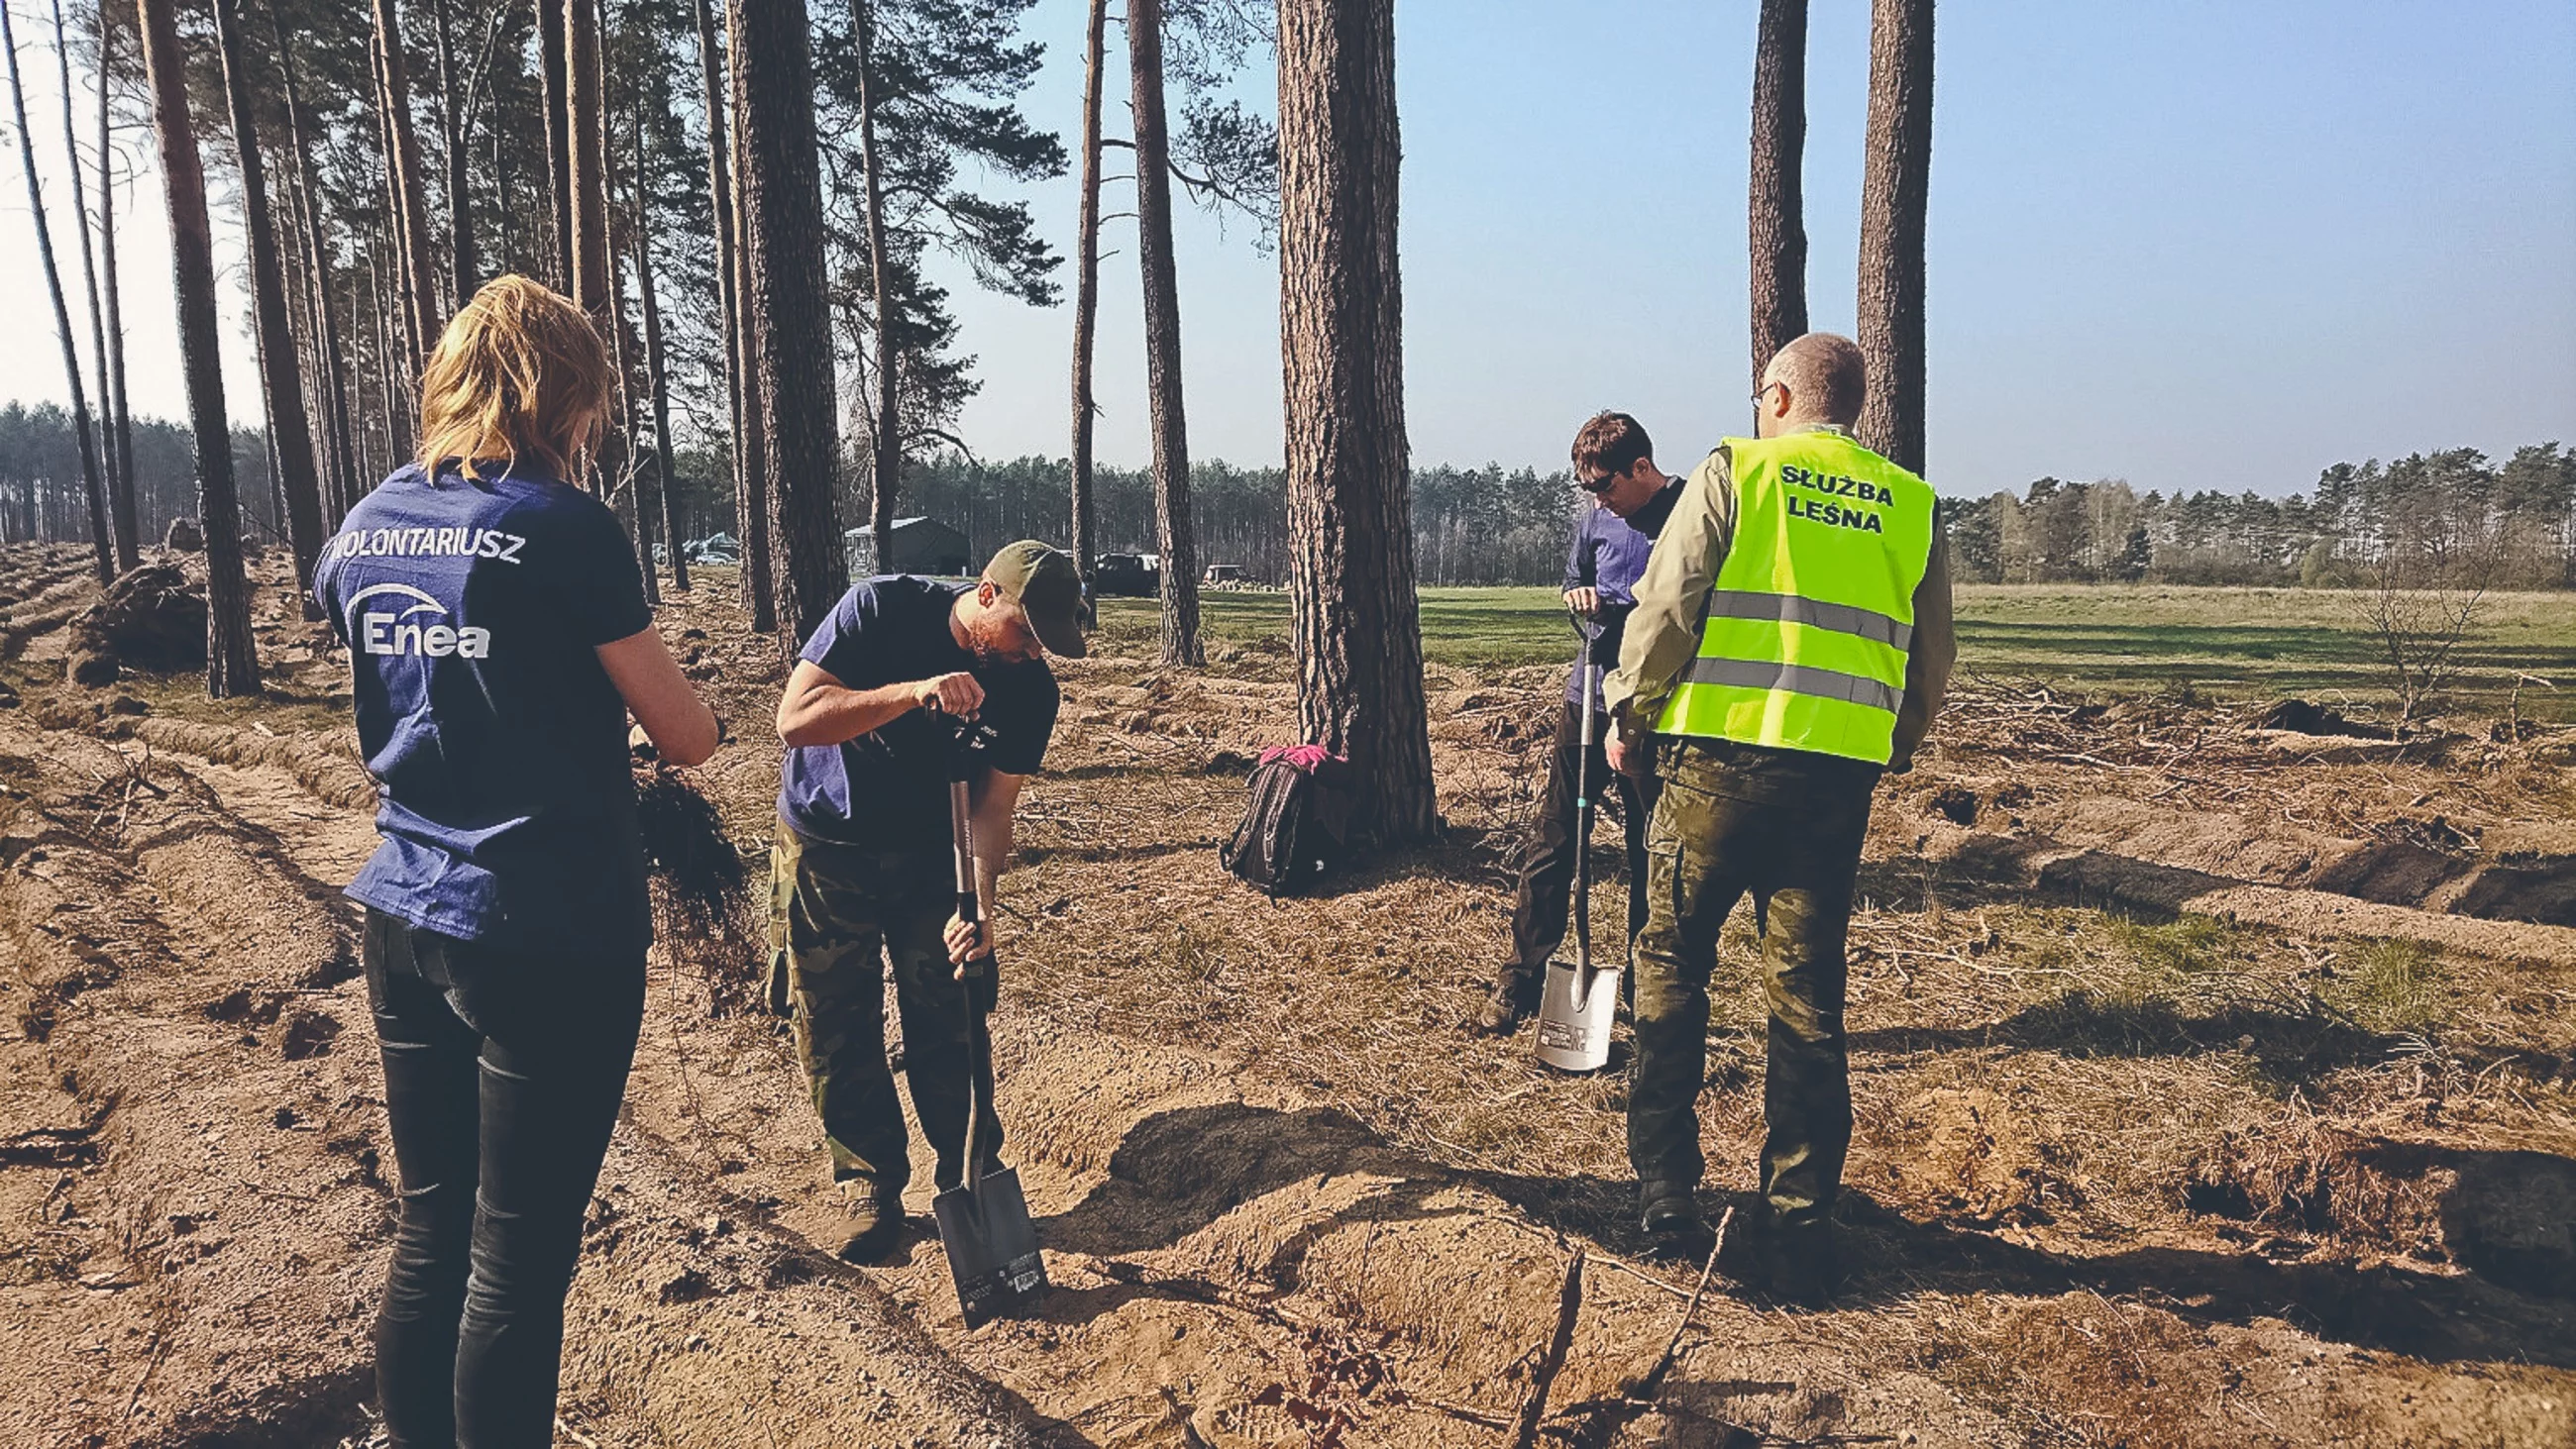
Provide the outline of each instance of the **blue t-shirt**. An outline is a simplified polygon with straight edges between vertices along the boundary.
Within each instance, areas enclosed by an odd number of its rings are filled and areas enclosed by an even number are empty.
[[[986,762],[999,772],[1026,776],[1039,770],[1059,711],[1060,689],[1045,660],[985,663],[955,640],[951,612],[964,587],[905,574],[861,581],[842,597],[799,654],[848,688],[862,690],[970,671],[987,694],[979,716],[996,734]],[[955,731],[952,721],[916,707],[869,734],[838,745],[791,747],[785,751],[778,808],[781,819],[805,836],[931,859],[946,859],[952,845],[947,790]]]
[[[351,650],[358,735],[367,766],[380,785],[380,846],[346,891],[354,900],[440,933],[512,948],[637,952],[650,940],[646,878],[628,758],[626,708],[593,650],[651,626],[636,556],[612,511],[592,495],[558,482],[515,474],[480,483],[411,466],[395,473],[352,509],[317,561],[314,594]]]

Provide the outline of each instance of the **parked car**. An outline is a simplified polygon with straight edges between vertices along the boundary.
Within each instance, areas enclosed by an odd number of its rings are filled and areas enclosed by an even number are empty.
[[[1105,554],[1096,558],[1091,585],[1095,597],[1152,597],[1159,593],[1160,561],[1155,555],[1135,554]]]
[[[1211,564],[1206,567],[1202,581],[1206,585],[1223,587],[1244,585],[1250,581],[1244,566],[1233,564]]]

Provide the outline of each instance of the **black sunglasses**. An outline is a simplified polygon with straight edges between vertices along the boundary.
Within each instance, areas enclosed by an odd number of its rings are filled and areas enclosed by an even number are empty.
[[[1577,478],[1576,482],[1578,487],[1587,493],[1596,496],[1606,493],[1624,477],[1623,472],[1609,472],[1592,479]]]

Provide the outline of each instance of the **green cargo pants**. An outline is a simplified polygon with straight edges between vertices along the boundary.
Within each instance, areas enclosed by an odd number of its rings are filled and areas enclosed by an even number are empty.
[[[1648,829],[1648,918],[1634,950],[1634,1047],[1629,1110],[1629,1156],[1648,1200],[1696,1189],[1704,1172],[1696,1105],[1704,1084],[1710,982],[1722,928],[1739,897],[1754,896],[1769,1020],[1761,1187],[1779,1223],[1794,1227],[1829,1216],[1838,1190],[1852,1126],[1844,1029],[1845,938],[1877,769],[1854,762],[1691,740],[1659,740],[1663,788]]]
[[[968,1100],[968,985],[954,981],[942,934],[956,899],[947,856],[886,852],[814,839],[780,823],[772,855],[772,945],[785,960],[787,989],[794,1006],[796,1047],[827,1139],[834,1179],[845,1194],[898,1197],[910,1179],[908,1133],[885,1054],[884,965],[892,963],[911,1104],[936,1155],[935,1181],[944,1190],[962,1181]],[[989,1163],[1002,1142],[987,1080],[979,1138]],[[995,983],[988,970],[974,987],[973,1010],[990,1011]]]

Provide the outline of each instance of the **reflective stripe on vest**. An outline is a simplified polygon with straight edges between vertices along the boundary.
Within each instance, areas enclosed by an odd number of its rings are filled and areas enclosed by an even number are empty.
[[[1934,526],[1934,497],[1929,485],[1838,432],[1813,431],[1771,439],[1728,439],[1726,445],[1738,506],[1733,542],[1708,595],[1699,650],[1658,720],[1657,731],[1888,762],[1913,633],[1913,594],[1927,567]]]
[[[1899,650],[1909,649],[1913,625],[1888,615],[1846,605],[1828,603],[1792,595],[1739,590],[1712,590],[1705,617],[1751,619],[1798,623],[1886,643]]]
[[[1781,692],[1856,703],[1894,715],[1902,703],[1903,688],[1856,675],[1810,666],[1703,657],[1692,660],[1683,677],[1686,682],[1731,686],[1765,692]]]

